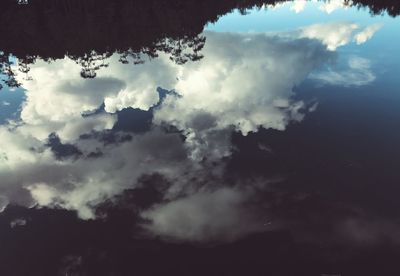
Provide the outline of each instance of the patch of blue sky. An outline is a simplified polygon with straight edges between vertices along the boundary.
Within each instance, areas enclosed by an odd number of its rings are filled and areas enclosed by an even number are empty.
[[[11,89],[4,85],[0,92],[0,125],[5,123],[9,120],[19,119],[20,113],[21,105],[25,98],[25,94],[23,89],[19,88]]]

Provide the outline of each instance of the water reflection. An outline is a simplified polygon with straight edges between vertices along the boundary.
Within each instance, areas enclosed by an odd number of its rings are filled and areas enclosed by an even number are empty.
[[[306,244],[316,256],[320,246],[340,246],[340,253],[318,258],[324,263],[332,257],[346,259],[359,245],[380,246],[386,241],[395,246],[399,241],[395,197],[399,176],[395,167],[386,162],[399,159],[392,143],[399,136],[388,120],[400,117],[394,106],[398,98],[390,96],[393,106],[373,92],[382,87],[382,79],[371,56],[364,50],[386,26],[381,23],[338,21],[325,23],[301,24],[290,30],[267,32],[222,32],[217,29],[201,31],[205,24],[233,8],[245,9],[254,5],[269,9],[278,8],[270,3],[253,1],[238,4],[234,1],[211,5],[196,4],[195,18],[184,16],[196,3],[190,2],[178,7],[179,1],[155,7],[152,2],[140,3],[140,10],[130,2],[120,6],[109,3],[102,9],[92,8],[90,0],[83,4],[61,1],[63,8],[36,1],[50,15],[44,18],[50,22],[66,21],[71,24],[56,36],[57,24],[44,31],[36,27],[34,17],[23,24],[33,25],[26,36],[41,37],[38,44],[18,47],[11,42],[3,47],[3,72],[10,87],[18,83],[21,87],[13,91],[3,89],[0,96],[2,123],[0,127],[0,228],[11,235],[32,231],[36,233],[41,220],[55,233],[60,233],[59,226],[52,224],[51,219],[73,230],[71,236],[76,242],[63,246],[52,269],[62,274],[97,270],[87,260],[98,264],[103,259],[120,260],[132,255],[143,260],[136,243],[142,242],[146,251],[158,246],[162,252],[198,252],[192,248],[177,249],[168,242],[218,243],[231,242],[234,248],[242,246],[257,249],[272,246],[267,256],[273,256],[284,243],[289,249]],[[69,20],[103,12],[122,15],[117,25],[111,17],[95,28],[89,21],[85,26],[103,31],[106,27],[120,32],[97,38],[80,36],[89,33],[84,29],[75,36],[84,42],[78,44],[64,33],[78,28]],[[318,4],[318,8],[328,13],[355,5],[368,5],[374,13],[385,10],[392,15],[398,14],[396,4],[332,1]],[[311,3],[294,0],[289,9],[301,15]],[[125,262],[118,265],[106,264],[108,272],[124,275],[127,270]],[[133,237],[136,244],[117,254],[112,252]],[[139,33],[135,37],[120,35],[131,23]],[[84,251],[95,245],[86,241],[91,234],[103,249]],[[297,261],[308,248],[273,259],[297,257]],[[151,12],[160,22],[150,22],[140,11]],[[373,134],[367,126],[372,122],[379,126]],[[385,184],[385,191],[376,191],[379,180]],[[354,93],[362,91],[365,97],[358,100]],[[364,118],[372,110],[380,115]],[[24,7],[19,16],[32,13]],[[258,241],[268,241],[260,247],[254,245]],[[219,250],[230,256],[223,244]],[[170,17],[162,17],[168,11],[174,14]],[[183,19],[178,24],[170,18]],[[65,17],[56,20],[60,12]],[[383,143],[380,133],[386,134]]]
[[[21,202],[19,194],[26,190],[30,192],[32,199],[28,204],[37,203],[42,206],[58,205],[70,209],[77,210],[82,218],[93,218],[91,207],[129,187],[134,187],[141,175],[159,173],[173,184],[169,189],[174,195],[165,195],[170,200],[177,196],[196,194],[199,188],[195,182],[201,182],[200,187],[216,186],[200,171],[209,167],[208,162],[222,162],[222,158],[230,156],[232,149],[230,138],[232,131],[240,131],[244,136],[261,128],[283,130],[289,122],[302,120],[306,112],[315,109],[315,102],[293,101],[293,88],[301,84],[311,72],[333,61],[335,49],[352,41],[364,42],[372,36],[369,28],[358,30],[358,25],[341,23],[337,25],[313,25],[295,31],[272,35],[260,34],[235,34],[208,32],[203,34],[208,40],[202,52],[205,56],[202,60],[181,65],[175,63],[162,53],[154,60],[134,66],[129,71],[118,60],[118,54],[107,59],[108,67],[98,71],[98,76],[93,79],[80,78],[80,66],[68,57],[49,63],[38,61],[31,67],[28,80],[21,72],[15,78],[26,90],[20,120],[13,121],[1,128],[3,145],[7,145],[2,149],[3,163],[2,177],[4,194]],[[131,135],[129,141],[117,143],[121,134],[114,126],[118,119],[114,113],[127,108],[139,109],[153,113],[153,127],[147,134]],[[360,85],[370,83],[374,77],[368,70],[368,62],[353,57],[350,61],[350,69],[341,75],[332,71],[317,73],[311,77],[330,84],[347,84]],[[96,133],[111,132],[117,140],[106,146]],[[160,129],[164,125],[173,126],[180,134],[169,133]],[[158,87],[169,90],[161,100]],[[181,176],[193,175],[202,180],[192,181]],[[200,228],[189,220],[187,227]],[[212,228],[212,222],[208,221],[204,225]],[[180,140],[178,135],[184,135],[185,141]],[[221,166],[217,174],[224,174]],[[237,212],[232,212],[231,217],[235,216]],[[25,173],[15,174],[17,170]],[[359,41],[360,36],[367,36]]]

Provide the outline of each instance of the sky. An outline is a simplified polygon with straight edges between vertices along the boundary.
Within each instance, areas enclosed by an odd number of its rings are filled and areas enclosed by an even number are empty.
[[[214,24],[208,24],[205,30],[212,30],[220,32],[272,32],[292,30],[304,26],[315,24],[339,22],[353,22],[361,26],[374,25],[381,26],[378,32],[374,33],[374,39],[362,45],[358,45],[355,43],[349,43],[337,51],[343,55],[357,54],[362,53],[362,56],[373,61],[377,72],[392,68],[386,71],[395,72],[399,69],[400,57],[395,53],[400,46],[400,38],[397,31],[400,27],[400,21],[385,14],[372,16],[367,9],[359,9],[355,7],[346,7],[341,0],[324,3],[316,1],[301,1],[288,2],[274,7],[267,6],[260,9],[249,10],[247,15],[243,16],[237,11],[222,17]],[[385,77],[395,77],[386,75]]]

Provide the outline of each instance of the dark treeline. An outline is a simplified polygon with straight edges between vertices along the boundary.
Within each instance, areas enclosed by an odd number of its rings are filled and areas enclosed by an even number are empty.
[[[179,63],[200,59],[205,40],[200,34],[207,23],[214,22],[221,16],[237,8],[243,12],[248,9],[256,6],[260,7],[265,4],[274,4],[283,0],[147,0],[30,0],[28,5],[19,5],[16,0],[2,0],[0,6],[0,32],[2,36],[0,42],[0,72],[10,77],[3,81],[10,86],[17,86],[10,68],[9,56],[13,55],[19,58],[21,64],[19,68],[22,72],[27,72],[31,63],[38,57],[48,60],[58,59],[68,55],[82,65],[82,77],[94,77],[96,70],[107,65],[102,62],[112,54],[116,52],[121,53],[121,62],[127,63],[130,56],[135,62],[142,62],[140,53],[154,58],[159,50],[171,54],[171,59]],[[377,14],[385,11],[394,16],[400,13],[400,5],[398,1],[388,0],[374,1],[370,0],[353,0],[354,5],[369,7],[372,13]]]
[[[394,17],[400,15],[400,2],[395,0],[352,0],[353,4],[359,7],[368,7],[370,10],[372,14],[381,14],[385,12]]]
[[[208,0],[204,1],[186,0],[117,0],[113,1],[103,0],[56,0],[52,1],[42,0],[30,0],[28,5],[18,5],[15,0],[8,0],[1,3],[0,12],[0,32],[2,36],[0,44],[0,72],[9,76],[5,83],[10,86],[17,86],[10,68],[9,56],[13,55],[19,58],[22,65],[19,69],[26,73],[29,69],[29,64],[33,63],[39,57],[48,60],[63,58],[66,54],[82,65],[82,77],[95,77],[95,71],[104,65],[103,61],[112,54],[116,52],[121,54],[121,62],[127,63],[130,56],[135,62],[142,63],[140,53],[154,58],[159,50],[171,54],[171,59],[181,64],[189,60],[196,60],[201,58],[200,51],[204,44],[205,39],[199,35],[202,31],[205,24],[216,20],[222,15],[236,8],[244,10],[255,5],[261,5],[264,1],[252,0],[217,1]]]

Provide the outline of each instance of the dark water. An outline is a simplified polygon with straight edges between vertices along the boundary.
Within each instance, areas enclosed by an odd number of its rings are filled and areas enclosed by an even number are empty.
[[[400,63],[400,8],[396,1],[339,0],[323,1],[192,1],[132,0],[106,1],[76,0],[51,1],[31,0],[27,3],[7,0],[0,4],[0,84],[0,275],[291,275],[399,275],[400,241],[400,108],[399,81]]]

